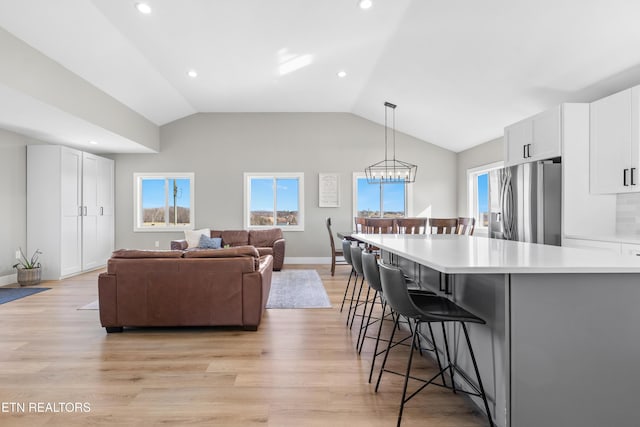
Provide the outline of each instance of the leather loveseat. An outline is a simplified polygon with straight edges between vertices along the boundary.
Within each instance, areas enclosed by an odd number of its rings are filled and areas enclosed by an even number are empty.
[[[271,284],[273,256],[269,255],[260,257],[256,249],[250,246],[223,249],[191,251],[172,250],[164,251],[119,250],[114,252],[107,265],[107,272],[100,274],[98,282],[100,319],[102,325],[109,332],[121,332],[123,327],[164,326],[240,326],[247,330],[257,330],[268,298]]]
[[[214,238],[218,237],[222,239],[222,246],[228,245],[232,247],[251,245],[257,249],[260,256],[269,255],[273,255],[273,271],[281,271],[284,262],[285,252],[285,241],[281,228],[272,228],[270,229],[244,230],[227,230],[223,231],[215,230],[210,230],[210,237]],[[190,249],[186,240],[173,240],[171,243],[171,250],[185,250]]]

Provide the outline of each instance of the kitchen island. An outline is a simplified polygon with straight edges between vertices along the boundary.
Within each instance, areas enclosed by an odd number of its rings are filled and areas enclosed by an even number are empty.
[[[380,235],[355,234],[356,239],[380,248],[384,259],[398,265],[422,285],[450,298],[486,321],[486,325],[470,325],[470,334],[496,425],[520,427],[561,426],[639,426],[640,419],[640,259],[584,249],[566,248],[469,236],[445,235]],[[456,365],[470,373],[471,366],[458,330],[452,327],[448,333],[454,343]]]

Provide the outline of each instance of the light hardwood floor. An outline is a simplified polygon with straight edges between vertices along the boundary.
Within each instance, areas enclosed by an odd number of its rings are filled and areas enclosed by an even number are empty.
[[[76,310],[97,298],[97,271],[59,282],[48,282],[41,284],[53,289],[0,306],[0,426],[146,425],[287,426],[395,426],[403,378],[390,375],[383,377],[380,391],[374,394],[374,386],[367,383],[373,340],[368,340],[360,357],[354,349],[357,334],[345,328],[346,312],[340,313],[339,307],[348,275],[347,266],[338,266],[335,277],[330,277],[329,266],[288,266],[284,268],[314,268],[320,273],[332,303],[333,309],[266,310],[258,332],[213,328],[151,329],[128,330],[120,334],[106,334],[99,324],[97,310]],[[485,423],[468,399],[437,387],[428,387],[407,404],[402,426],[479,426]],[[28,413],[29,402],[88,402],[91,412],[57,413]],[[390,358],[393,368],[403,371],[406,361],[406,347],[399,347]],[[416,365],[426,375],[434,370],[430,360],[418,358]],[[26,404],[25,413],[10,407],[11,402]]]

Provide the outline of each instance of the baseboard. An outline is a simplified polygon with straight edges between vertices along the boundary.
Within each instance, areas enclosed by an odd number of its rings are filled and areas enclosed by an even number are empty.
[[[0,276],[0,286],[4,286],[17,283],[17,275],[16,273],[4,276]]]
[[[284,264],[331,264],[331,257],[285,257]]]

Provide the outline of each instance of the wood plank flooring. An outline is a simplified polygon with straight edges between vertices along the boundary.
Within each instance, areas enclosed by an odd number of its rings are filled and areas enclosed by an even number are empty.
[[[126,330],[123,334],[107,334],[99,325],[98,310],[76,310],[97,298],[97,271],[62,281],[42,283],[52,290],[0,305],[0,426],[152,425],[263,426],[363,426],[372,427],[395,426],[403,378],[385,374],[378,394],[367,381],[374,340],[368,340],[360,357],[354,349],[357,335],[345,327],[346,311],[340,314],[339,307],[348,275],[347,266],[338,266],[335,277],[331,278],[328,266],[288,266],[284,268],[314,268],[319,272],[333,305],[331,309],[267,310],[258,332],[215,328],[153,329]],[[428,387],[406,405],[402,426],[480,426],[486,424],[467,398],[436,387]],[[390,357],[391,366],[402,371],[406,363],[407,347],[399,347]],[[87,402],[90,411],[66,413],[64,403]],[[424,376],[434,370],[431,361],[417,357],[416,366]],[[29,412],[29,405],[42,402],[41,412]],[[17,404],[25,404],[24,414],[20,409]]]

